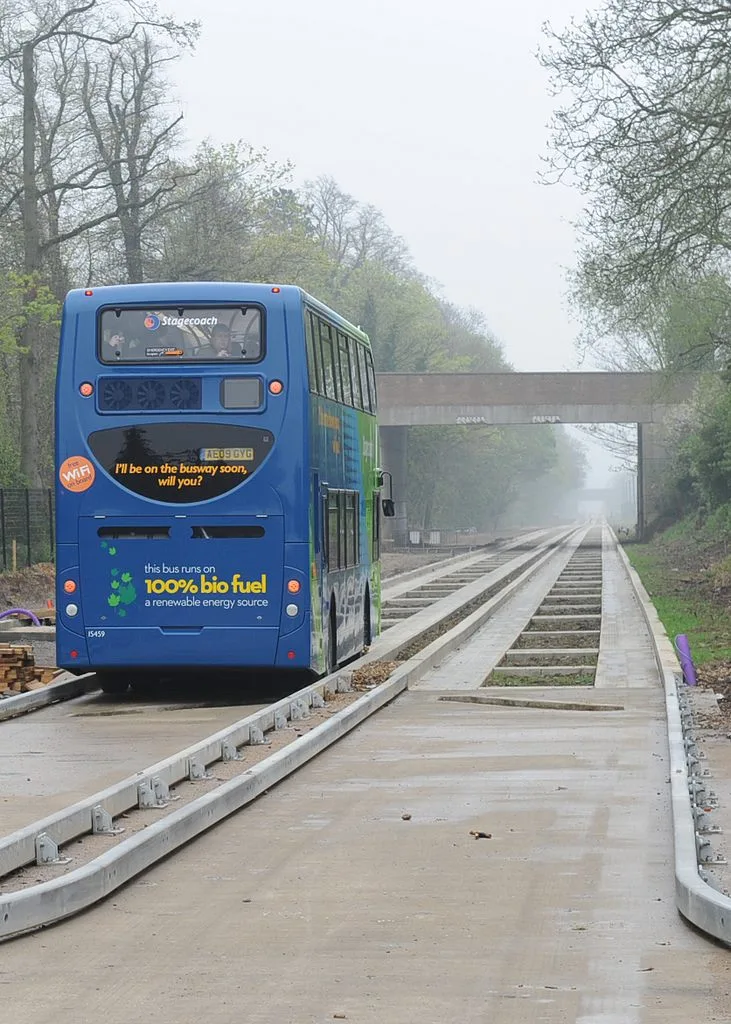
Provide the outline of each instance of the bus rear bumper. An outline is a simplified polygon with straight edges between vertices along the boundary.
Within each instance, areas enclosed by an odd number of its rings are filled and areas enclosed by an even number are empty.
[[[164,629],[157,627],[130,627],[89,630],[90,635],[103,632],[103,636],[89,635],[84,639],[60,627],[57,631],[57,666],[77,673],[99,670],[142,669],[147,670],[216,668],[231,669],[275,667],[310,668],[310,645],[309,630],[303,627],[282,638],[277,627],[204,627],[198,630]]]

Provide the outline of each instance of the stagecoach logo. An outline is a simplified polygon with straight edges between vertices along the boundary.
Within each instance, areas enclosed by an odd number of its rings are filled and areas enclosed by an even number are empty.
[[[150,313],[145,316],[144,323],[145,328],[151,331],[155,331],[161,326],[165,327],[169,326],[173,327],[194,326],[213,326],[219,323],[218,316],[171,316],[165,315],[159,316],[153,313]]]

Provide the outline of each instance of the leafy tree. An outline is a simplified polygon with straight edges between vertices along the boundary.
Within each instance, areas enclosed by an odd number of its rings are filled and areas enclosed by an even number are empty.
[[[731,114],[728,68],[731,55],[731,6],[723,0],[606,0],[599,11],[591,11],[559,33],[547,27],[547,43],[540,56],[561,98],[553,123],[552,164],[555,174],[575,183],[588,198],[582,225],[586,243],[580,261],[596,292],[616,303],[628,289],[665,282],[676,273],[691,274],[726,267],[731,246],[729,129]]]
[[[209,140],[199,147],[191,164],[180,166],[181,186],[177,205],[156,223],[157,251],[150,269],[158,278],[172,280],[255,280],[248,265],[252,246],[262,214],[262,207],[272,195],[281,203],[280,189],[290,174],[289,165],[279,165],[268,160],[267,154],[241,142],[216,148]]]

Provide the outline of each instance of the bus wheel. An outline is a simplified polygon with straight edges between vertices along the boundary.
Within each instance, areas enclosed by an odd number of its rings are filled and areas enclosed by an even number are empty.
[[[335,610],[334,604],[331,603],[329,621],[329,639],[327,657],[327,675],[334,673],[338,668],[337,645],[337,630]]]
[[[105,694],[116,695],[126,694],[129,684],[128,680],[123,677],[110,673],[97,673],[97,679],[101,689]]]
[[[364,597],[363,650],[369,648],[372,641],[370,595],[368,589],[366,589]]]

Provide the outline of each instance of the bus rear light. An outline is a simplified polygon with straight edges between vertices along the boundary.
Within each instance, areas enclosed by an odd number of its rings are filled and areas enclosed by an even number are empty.
[[[75,649],[70,651],[70,657],[73,659],[77,659],[79,656],[79,652]]]
[[[92,289],[87,289],[84,291],[84,295],[88,297],[93,296],[94,293]]]
[[[297,580],[289,580],[287,584],[287,589],[289,593],[296,594],[300,592],[301,586],[300,582]]]
[[[287,652],[287,655],[288,659],[293,660],[296,656],[295,652],[291,650]]]
[[[77,615],[79,610],[77,604],[69,603],[65,608],[66,614],[70,617],[74,617]]]
[[[295,604],[288,604],[286,607],[286,614],[291,617],[297,616],[299,612],[299,607]]]
[[[93,384],[89,382],[85,382],[80,385],[79,390],[80,394],[84,397],[89,397],[93,394],[94,390]]]
[[[282,393],[284,388],[283,383],[278,380],[272,380],[269,385],[269,389],[270,393],[274,395],[278,395]]]
[[[75,581],[71,580],[67,580],[64,584],[64,589],[65,593],[70,594],[74,593],[77,589],[77,585]]]
[[[270,290],[275,294],[279,294],[281,291],[280,287],[276,286],[275,286]]]

